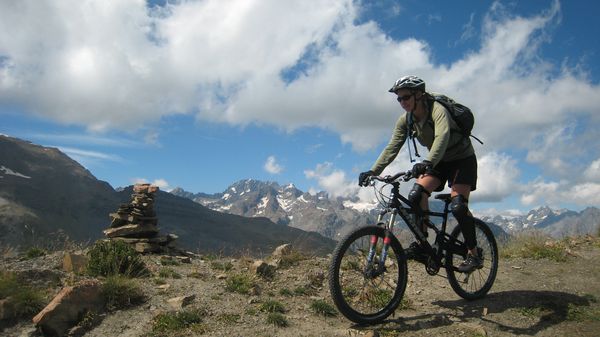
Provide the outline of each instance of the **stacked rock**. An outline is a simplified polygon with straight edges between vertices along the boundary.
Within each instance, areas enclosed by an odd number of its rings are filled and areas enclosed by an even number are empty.
[[[158,221],[154,208],[154,200],[155,194],[159,187],[148,184],[136,184],[133,188],[133,192],[130,203],[126,204],[121,204],[116,212],[110,214],[112,220],[109,228],[103,231],[105,235],[110,239],[123,241],[133,246],[135,250],[141,253],[147,253],[151,252],[155,253],[164,252],[173,246],[174,241],[177,239],[177,235],[171,234],[160,236],[157,225]]]

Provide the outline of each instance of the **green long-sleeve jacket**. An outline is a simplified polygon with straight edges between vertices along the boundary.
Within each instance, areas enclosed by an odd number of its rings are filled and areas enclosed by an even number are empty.
[[[415,135],[420,144],[426,147],[429,151],[427,159],[435,166],[442,161],[446,162],[465,158],[474,154],[474,150],[469,138],[462,135],[459,131],[458,127],[444,106],[437,102],[429,99],[428,104],[431,108],[429,117],[420,123],[414,122],[413,126],[416,133]],[[396,157],[408,137],[408,121],[409,113],[407,112],[400,117],[397,121],[390,141],[384,149],[371,169],[378,176]]]

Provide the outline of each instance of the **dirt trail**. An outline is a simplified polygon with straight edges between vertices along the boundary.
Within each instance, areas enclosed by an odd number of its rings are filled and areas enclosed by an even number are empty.
[[[470,302],[461,299],[452,290],[441,271],[439,276],[427,276],[423,266],[413,262],[409,263],[409,283],[405,296],[408,308],[398,311],[383,324],[366,327],[355,326],[341,315],[326,317],[313,312],[310,304],[319,299],[331,303],[326,281],[327,258],[316,258],[300,261],[299,265],[279,270],[271,281],[258,280],[259,294],[247,295],[225,291],[226,279],[238,274],[247,273],[248,261],[224,258],[217,260],[192,259],[192,263],[168,266],[182,278],[165,278],[158,282],[156,277],[142,279],[140,283],[149,300],[141,306],[110,313],[95,327],[83,335],[87,337],[115,336],[132,337],[147,335],[151,328],[153,318],[160,313],[170,311],[168,299],[179,296],[195,294],[196,298],[192,306],[206,309],[207,313],[203,320],[207,336],[361,336],[376,332],[382,336],[600,336],[600,245],[595,244],[580,244],[566,262],[555,262],[547,260],[515,259],[500,260],[499,272],[495,284],[486,298]],[[260,310],[261,303],[268,300],[276,300],[284,305],[288,327],[276,327],[266,322],[267,314]],[[28,322],[22,322],[0,331],[0,336],[37,336],[32,331],[33,325]],[[3,260],[0,266],[4,269],[23,269],[27,266],[21,262]],[[159,256],[146,258],[155,272],[165,267],[159,266]],[[217,268],[232,262],[230,271]],[[54,268],[59,268],[59,253],[53,262]],[[163,282],[169,285],[167,290],[158,289]]]

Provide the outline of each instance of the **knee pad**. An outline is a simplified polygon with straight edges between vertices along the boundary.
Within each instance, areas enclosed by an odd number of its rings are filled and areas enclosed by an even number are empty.
[[[472,216],[468,207],[468,201],[465,197],[461,195],[456,195],[458,196],[453,197],[450,204],[450,209],[456,220],[460,223]]]
[[[420,203],[422,199],[422,194],[425,193],[429,196],[429,192],[421,185],[416,183],[413,186],[412,190],[410,191],[408,195],[408,199],[414,207],[415,207],[420,210]]]

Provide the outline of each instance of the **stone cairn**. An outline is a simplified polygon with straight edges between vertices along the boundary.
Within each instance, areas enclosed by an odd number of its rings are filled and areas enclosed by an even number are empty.
[[[116,213],[110,213],[112,220],[109,228],[103,231],[106,237],[111,240],[118,240],[123,241],[133,246],[135,250],[141,253],[163,253],[174,250],[174,242],[177,238],[175,234],[160,235],[157,225],[158,221],[154,208],[154,197],[159,188],[156,186],[148,184],[136,184],[133,188],[133,193],[129,204],[121,204]]]

